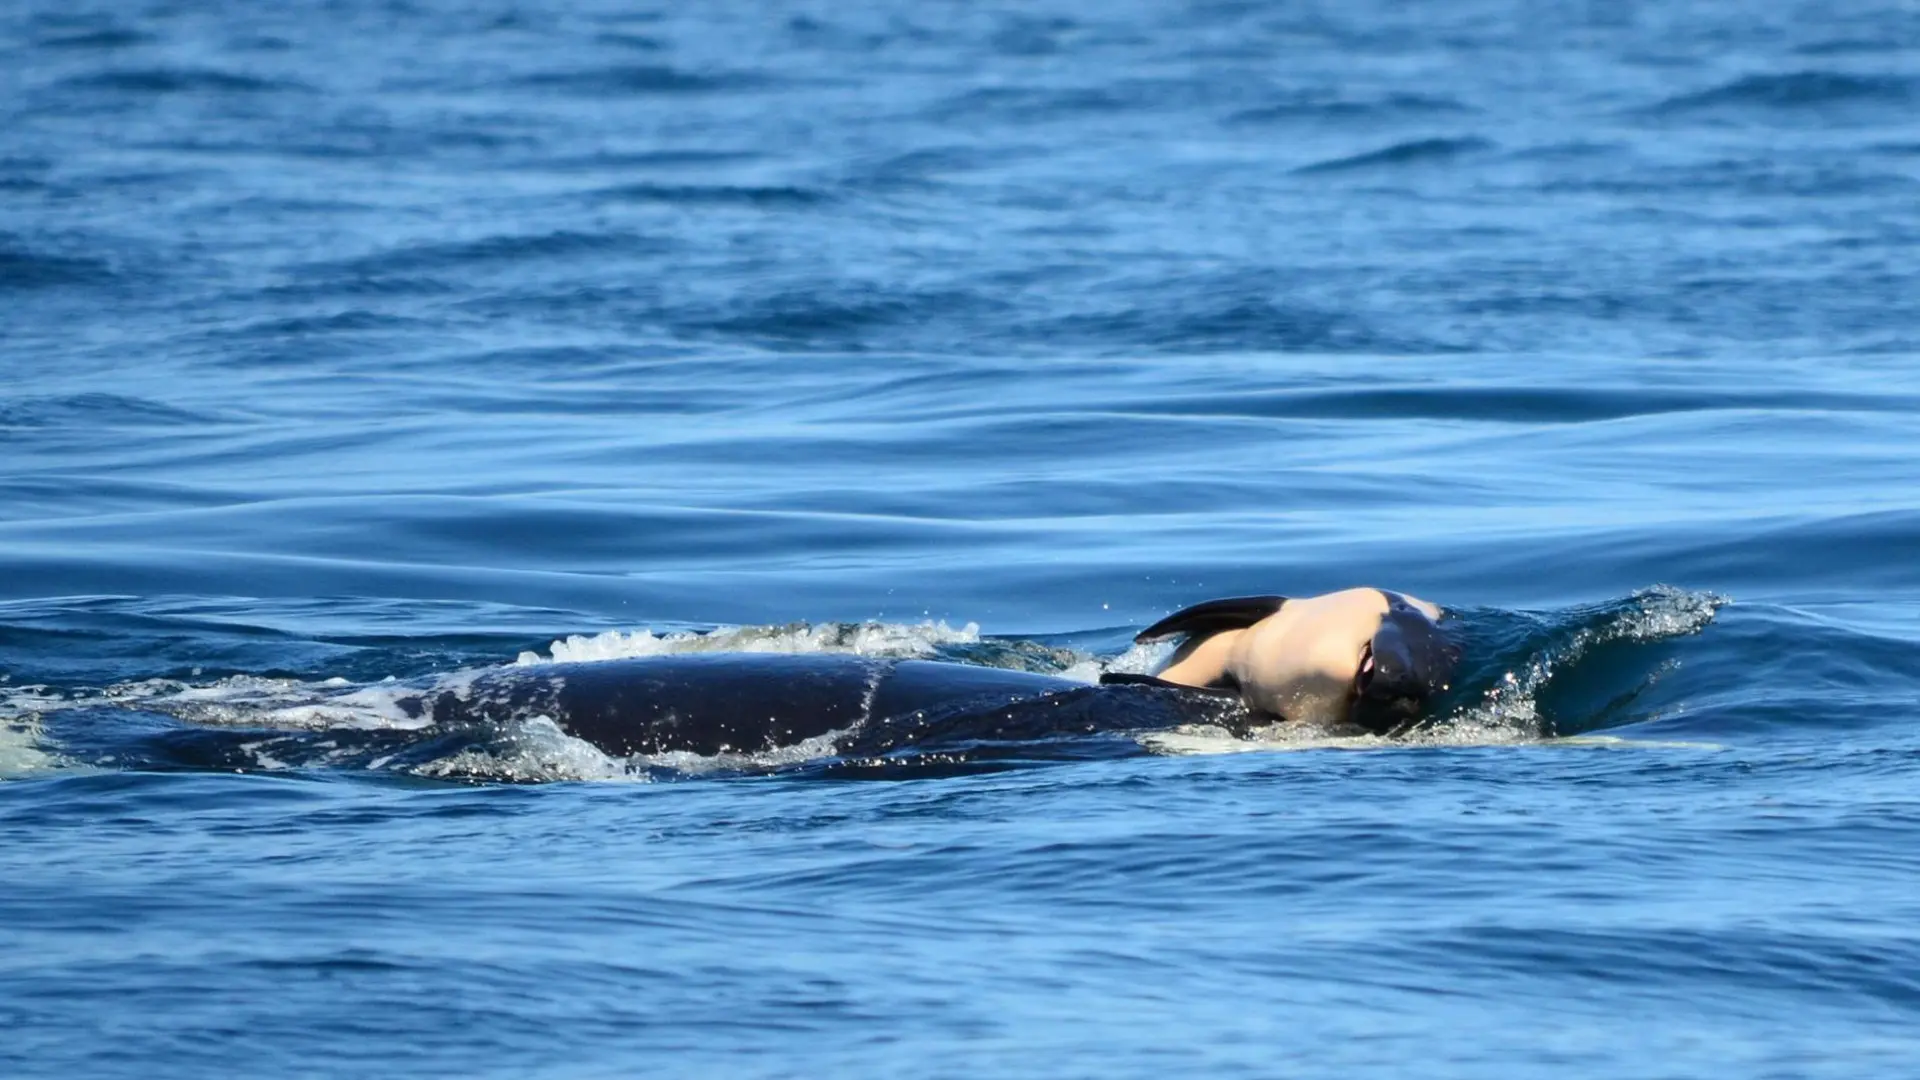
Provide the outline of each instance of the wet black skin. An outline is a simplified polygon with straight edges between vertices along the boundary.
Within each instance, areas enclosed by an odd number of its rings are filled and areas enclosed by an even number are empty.
[[[731,751],[756,752],[831,735],[833,752],[845,755],[880,755],[900,747],[1029,741],[1076,735],[1165,729],[1185,723],[1221,723],[1222,703],[1216,696],[1181,688],[1091,685],[1046,675],[964,664],[914,660],[881,660],[844,654],[720,654],[658,656],[586,663],[556,663],[502,668],[456,686],[429,686],[400,705],[414,716],[430,713],[437,724],[454,725],[548,717],[568,733],[616,756],[682,751],[705,755]]]
[[[1408,731],[1428,715],[1433,702],[1449,688],[1461,651],[1440,626],[1400,595],[1382,590],[1390,605],[1372,639],[1355,679],[1353,700],[1349,710],[1349,722],[1372,733],[1390,736]]]

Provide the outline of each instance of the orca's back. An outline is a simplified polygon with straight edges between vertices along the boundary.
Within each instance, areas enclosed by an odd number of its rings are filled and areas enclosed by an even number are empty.
[[[927,714],[951,715],[976,705],[984,711],[1013,702],[1083,687],[1077,683],[1045,675],[955,663],[886,660],[843,654],[711,653],[669,655],[594,662],[528,665],[487,673],[463,687],[442,689],[433,704],[436,719],[515,720],[546,714],[570,734],[616,756],[682,751],[700,754],[762,751],[836,733],[857,731],[872,721]]]

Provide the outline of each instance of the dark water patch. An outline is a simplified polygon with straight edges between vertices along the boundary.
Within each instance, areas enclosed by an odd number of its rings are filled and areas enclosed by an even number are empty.
[[[831,201],[831,195],[818,189],[787,185],[663,184],[657,183],[639,183],[603,188],[592,193],[595,197],[612,201],[707,206],[745,206],[763,208],[794,208],[812,206]]]
[[[1483,296],[1456,301],[1453,307],[1463,313],[1477,315],[1516,316],[1552,315],[1602,319],[1619,319],[1645,304],[1645,297],[1598,291],[1573,292],[1548,290],[1520,293]]]
[[[1681,980],[1706,970],[1729,995],[1789,995],[1804,1008],[1815,1008],[1832,1001],[1849,1004],[1862,1000],[1904,1012],[1920,1006],[1920,981],[1912,973],[1920,952],[1911,942],[1866,944],[1845,933],[1815,933],[1776,927],[1657,927],[1641,929],[1564,928],[1535,925],[1520,929],[1503,920],[1499,925],[1467,926],[1414,948],[1426,963],[1440,956],[1473,956],[1478,964],[1516,976],[1553,970],[1555,985],[1627,986],[1651,1000],[1687,1001],[1671,989]],[[1777,822],[1775,828],[1791,829],[1790,822]]]
[[[1662,414],[1732,410],[1753,410],[1920,413],[1920,398],[1912,395],[1855,395],[1724,389],[1711,391],[1638,388],[1523,386],[1477,387],[1456,385],[1426,387],[1400,386],[1375,389],[1308,389],[1238,392],[1231,395],[1175,398],[1137,405],[1137,411],[1172,415],[1381,419],[1457,420],[1525,424],[1580,424]]]
[[[1478,111],[1453,98],[1413,93],[1392,93],[1373,100],[1355,100],[1327,91],[1301,91],[1274,103],[1242,110],[1229,115],[1226,122],[1235,125],[1268,125],[1301,122],[1363,123],[1382,120],[1465,114]]]
[[[29,156],[0,156],[0,176],[9,176],[44,175],[53,169],[54,163],[45,157]],[[2,240],[5,234],[0,234]]]
[[[1055,55],[1062,50],[1065,38],[1078,27],[1074,20],[1064,17],[1035,17],[1015,16],[1006,19],[990,36],[989,45],[998,54],[1011,57],[1039,57]]]
[[[389,160],[439,152],[525,150],[537,147],[541,141],[533,135],[439,127],[427,130],[372,123],[346,123],[310,126],[272,138],[244,137],[214,138],[199,134],[139,143],[139,148],[184,153],[231,155],[269,155],[326,160]]]
[[[106,72],[69,78],[60,82],[62,87],[78,90],[98,90],[132,94],[253,94],[291,92],[316,93],[314,86],[297,81],[267,78],[208,68],[154,68]]]
[[[208,572],[233,572],[237,587],[259,591],[237,560],[248,557],[331,580],[322,568],[370,570],[379,576],[416,575],[429,562],[454,576],[481,575],[504,560],[524,563],[526,551],[538,551],[542,574],[581,575],[580,585],[626,591],[607,576],[660,573],[671,561],[755,563],[769,551],[932,552],[957,542],[1004,543],[1017,531],[1011,526],[951,519],[896,519],[856,513],[734,511],[702,507],[546,498],[391,495],[345,498],[293,497],[164,513],[68,521],[0,522],[0,538],[30,565],[29,551],[74,555],[48,548],[84,537],[85,558],[109,553],[115,545],[145,546],[155,527],[167,529],[173,549],[155,548],[154,566],[165,564],[171,555]],[[270,433],[218,455],[237,462],[262,453],[320,455],[335,451],[367,452],[375,436],[362,429],[278,434]],[[740,453],[774,460],[795,451],[796,439],[740,440]],[[242,553],[234,549],[236,536],[257,538],[260,549]],[[708,600],[719,610],[729,598],[708,592]],[[406,565],[392,556],[402,552],[420,562]],[[224,553],[211,562],[197,553],[217,550]],[[333,591],[314,584],[298,595]],[[396,439],[406,431],[380,431],[378,437]],[[436,431],[445,424],[411,422]]]
[[[1504,156],[1508,162],[1608,162],[1620,160],[1631,152],[1629,144],[1618,142],[1606,142],[1578,139],[1509,150]]]
[[[1037,147],[1033,148],[961,146],[957,145],[919,149],[877,160],[853,169],[849,179],[851,183],[882,189],[916,188],[932,190],[953,177],[1016,164],[1043,155],[1045,151]]]
[[[601,44],[639,52],[655,53],[665,51],[670,47],[666,41],[656,36],[629,32],[603,32],[595,36],[596,41]]]
[[[1141,105],[1140,99],[1111,85],[1063,88],[1020,86],[987,87],[966,91],[934,106],[926,112],[925,118],[936,123],[975,120],[1030,122],[1055,120],[1125,112]]]
[[[1800,520],[1755,522],[1736,537],[1710,540],[1670,551],[1666,559],[1676,575],[1684,574],[1687,580],[1740,580],[1752,588],[1847,588],[1853,590],[1911,590],[1920,586],[1920,563],[1894,554],[1920,551],[1920,511],[1900,509]]]
[[[1460,137],[1456,138],[1435,138],[1407,141],[1374,151],[1310,164],[1293,170],[1298,175],[1309,175],[1407,167],[1449,163],[1493,149],[1495,144],[1481,137]]]
[[[1638,721],[1645,730],[1671,734],[1688,733],[1718,737],[1753,736],[1778,738],[1783,731],[1812,729],[1828,736],[1842,730],[1869,730],[1901,721],[1878,703],[1905,670],[1917,644],[1912,633],[1878,632],[1814,617],[1789,606],[1761,603],[1735,605],[1711,632],[1689,648],[1680,669],[1673,673],[1685,686],[1678,696],[1670,686],[1666,694],[1688,703],[1686,710],[1655,709]]]
[[[250,34],[237,37],[228,42],[228,47],[234,51],[274,53],[289,53],[296,47],[294,42],[288,38],[272,34]]]
[[[522,281],[514,290],[474,296],[453,302],[460,312],[484,319],[539,319],[552,325],[593,326],[626,335],[629,339],[657,346],[663,323],[663,286],[655,266],[644,272],[609,273],[596,271],[590,275],[556,273],[541,281]],[[632,281],[627,284],[602,279]]]
[[[524,168],[566,172],[578,172],[662,169],[698,169],[741,164],[762,160],[767,156],[760,151],[715,149],[687,147],[683,148],[625,151],[603,151],[581,156],[550,156],[526,163]]]
[[[350,668],[358,650],[237,624],[212,624],[189,620],[123,618],[62,620],[58,626],[32,620],[16,621],[0,611],[0,647],[9,657],[8,671],[17,687],[47,682],[69,688],[108,684],[126,679],[126,663],[103,662],[103,652],[114,648],[139,649],[143,678],[207,681],[226,677],[281,678],[313,673],[326,677]],[[112,738],[108,732],[86,732],[88,739]]]
[[[0,436],[21,429],[82,426],[107,429],[158,427],[199,426],[214,422],[213,418],[148,399],[108,393],[95,392],[69,396],[0,398]]]
[[[1592,175],[1554,177],[1530,185],[1528,191],[1539,194],[1587,193],[1639,199],[1655,196],[1692,199],[1675,206],[1694,205],[1700,192],[1764,197],[1818,198],[1840,196],[1901,195],[1914,186],[1917,180],[1903,173],[1874,168],[1874,162],[1863,156],[1840,158],[1778,158],[1769,156],[1744,159],[1728,159],[1675,166],[1646,166],[1623,172],[1599,172]],[[1668,206],[1657,212],[1671,216],[1685,212]],[[1645,206],[1635,211],[1643,216],[1654,211]]]
[[[425,371],[441,371],[450,366],[465,375],[492,373],[512,378],[499,386],[504,391],[532,382],[589,382],[648,373],[685,362],[689,356],[699,356],[703,370],[721,365],[722,361],[702,351],[642,347],[625,342],[588,347],[554,345],[509,347],[421,357],[414,364]],[[707,407],[690,408],[683,402],[660,392],[653,395],[617,395],[602,398],[598,404],[645,411],[708,411]],[[718,384],[705,392],[717,401],[734,400],[735,394]],[[540,401],[528,400],[528,408],[542,407]],[[581,407],[592,408],[594,403],[581,403]],[[406,366],[410,361],[402,359],[396,362]]]
[[[1886,75],[1854,75],[1821,71],[1807,71],[1787,74],[1746,76],[1704,91],[1670,97],[1647,110],[1654,115],[1683,115],[1716,111],[1742,111],[1756,113],[1806,111],[1823,111],[1838,107],[1858,105],[1904,105],[1915,98],[1915,81],[1909,77]]]
[[[545,72],[516,79],[517,85],[586,96],[619,95],[623,96],[692,95],[763,89],[777,85],[780,81],[767,74],[747,71],[717,72],[695,72],[664,65],[625,65],[592,69]]]
[[[1183,282],[1179,288],[1162,288],[1155,296],[1119,297],[1127,306],[1105,311],[1034,319],[1030,336],[1055,345],[1095,344],[1109,350],[1208,353],[1239,351],[1420,354],[1455,351],[1457,346],[1415,333],[1399,333],[1379,325],[1367,314],[1290,299],[1299,290],[1281,283],[1263,286],[1225,276],[1217,280]]]
[[[1797,54],[1816,57],[1879,54],[1904,51],[1913,47],[1915,43],[1915,36],[1891,33],[1886,36],[1874,38],[1837,38],[1794,45],[1792,51]]]
[[[1879,196],[1907,197],[1920,187],[1920,179],[1903,173],[1865,171],[1852,162],[1832,162],[1798,167],[1755,170],[1738,180],[1742,191],[1760,196],[1784,196],[1798,198],[1815,198]]]
[[[102,28],[77,32],[44,34],[36,43],[39,47],[55,49],[83,51],[97,50],[102,51],[121,49],[152,43],[158,39],[152,35],[124,28]]]
[[[255,194],[196,209],[195,214],[209,220],[236,220],[254,223],[263,220],[271,221],[285,217],[322,217],[339,220],[353,215],[379,212],[374,204],[357,201],[344,197],[331,198],[323,196],[286,196],[263,194]]]
[[[46,254],[17,247],[4,234],[0,234],[0,290],[27,290],[71,286],[103,285],[114,281],[116,276],[104,259]]]
[[[887,24],[869,23],[863,26],[829,22],[814,13],[793,15],[786,20],[782,30],[787,39],[807,48],[836,52],[874,53],[891,44],[911,46],[929,44],[939,36],[910,20],[894,20]]]
[[[492,265],[554,259],[570,260],[600,256],[660,254],[673,246],[670,241],[628,233],[553,232],[534,234],[504,234],[451,243],[419,243],[340,262],[305,266],[299,272],[325,278],[337,275],[370,279],[392,274],[450,273]]]
[[[272,154],[290,157],[335,160],[378,158],[392,153],[394,148],[350,141],[305,140],[265,143],[248,138],[238,139],[210,139],[191,135],[185,138],[158,140],[136,144],[135,149],[171,154],[240,157],[247,157]]]
[[[688,314],[673,319],[678,330],[698,336],[716,335],[751,342],[809,349],[864,351],[879,344],[871,339],[876,332],[892,329],[916,330],[931,324],[943,327],[999,305],[974,294],[954,291],[914,291],[852,284],[776,294],[742,304],[738,313]]]
[[[268,319],[247,323],[224,332],[241,339],[279,339],[361,333],[391,332],[438,328],[437,322],[365,309],[353,309],[329,314],[317,314]]]
[[[211,506],[232,500],[230,495],[216,494],[194,486],[155,480],[135,480],[95,473],[64,470],[55,475],[41,474],[0,477],[0,519],[21,520],[79,514],[134,513]],[[6,415],[6,406],[0,404],[0,418]],[[0,429],[7,421],[0,419]]]
[[[234,295],[298,303],[356,297],[377,298],[441,296],[461,291],[458,285],[439,278],[393,274],[340,274],[319,276],[313,280],[271,285],[258,290]]]

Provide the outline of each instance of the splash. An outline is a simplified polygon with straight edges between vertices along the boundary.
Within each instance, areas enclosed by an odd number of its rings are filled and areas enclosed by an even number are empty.
[[[811,624],[802,622],[775,626],[726,627],[707,632],[675,631],[655,635],[649,628],[630,632],[608,631],[594,636],[574,635],[552,642],[548,657],[529,650],[519,654],[514,663],[524,665],[551,662],[588,662],[660,655],[717,652],[807,653],[845,653],[884,658],[912,658],[933,656],[943,647],[980,643],[979,625],[971,623],[956,629],[941,621],[913,625],[872,622]]]
[[[164,679],[123,682],[93,692],[42,702],[41,712],[112,706],[150,710],[201,726],[317,730],[342,728],[411,730],[428,726],[432,719],[412,716],[398,705],[406,690],[394,680],[359,687],[339,677],[312,681],[247,675],[235,675],[200,685]]]
[[[466,748],[419,763],[403,763],[395,771],[432,779],[526,783],[565,781],[644,781],[651,778],[622,759],[606,755],[585,741],[567,735],[551,718],[542,716],[520,722],[487,745]],[[372,769],[393,769],[392,758],[369,763]]]
[[[1553,725],[1539,710],[1539,693],[1557,673],[1571,667],[1598,647],[1617,642],[1654,642],[1695,634],[1704,629],[1730,600],[1722,596],[1659,585],[1638,591],[1621,601],[1569,613],[1577,620],[1585,618],[1564,640],[1536,650],[1520,664],[1504,672],[1478,702],[1461,710],[1444,723],[1419,734],[1415,739],[1529,741],[1551,734]]]
[[[24,777],[57,769],[63,765],[61,758],[45,749],[44,732],[36,715],[26,714],[10,720],[0,720],[0,781]]]
[[[1162,641],[1148,644],[1134,644],[1118,655],[1108,658],[1078,652],[1058,673],[1061,677],[1096,684],[1102,675],[1107,673],[1150,674],[1160,669],[1172,655],[1176,647],[1174,642]]]
[[[41,685],[13,686],[6,676],[0,674],[0,781],[22,778],[52,771],[72,769],[75,765],[53,748],[44,727],[44,717],[47,712],[67,707],[68,698],[49,687]]]

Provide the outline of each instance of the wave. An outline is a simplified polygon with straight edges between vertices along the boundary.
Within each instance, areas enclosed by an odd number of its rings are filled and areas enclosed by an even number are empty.
[[[720,652],[810,653],[827,652],[901,658],[932,656],[943,646],[979,643],[979,625],[970,623],[956,630],[943,621],[914,626],[873,622],[863,623],[790,624],[782,626],[724,628],[706,632],[683,631],[654,634],[649,628],[630,632],[608,631],[595,636],[574,635],[553,642],[547,656],[529,650],[521,652],[514,663],[525,665],[553,662],[587,662],[661,655]]]
[[[1484,421],[1523,424],[1576,424],[1664,414],[1737,410],[1906,413],[1920,408],[1920,398],[1896,393],[1852,394],[1719,389],[1712,392],[1599,386],[1570,389],[1542,386],[1431,386],[1405,385],[1370,389],[1246,391],[1230,395],[1201,395],[1166,398],[1133,406],[1131,411],[1163,415],[1289,418],[1371,418]]]
[[[516,264],[538,260],[573,260],[585,257],[658,254],[672,246],[665,241],[627,232],[593,232],[557,231],[542,233],[489,235],[462,241],[411,244],[352,259],[313,264],[300,268],[300,273],[322,279],[345,276],[356,281],[396,274],[407,275],[482,267],[495,264]]]
[[[679,752],[616,757],[566,733],[538,711],[512,721],[438,724],[417,680],[273,677],[243,673],[209,681],[152,679],[64,691],[42,686],[0,687],[0,777],[58,767],[266,771],[355,771],[447,779],[517,782],[596,779],[674,779],[718,773],[902,776],[1001,768],[1113,755],[1440,745],[1502,745],[1586,734],[1651,717],[1635,703],[1669,666],[1653,647],[1703,631],[1726,601],[1718,596],[1657,587],[1605,604],[1547,613],[1465,610],[1455,614],[1468,657],[1448,698],[1423,729],[1396,739],[1356,737],[1287,722],[1246,730],[1244,709],[1224,703],[1217,719],[1115,736],[1076,735],[1077,728],[1028,730],[1012,744],[972,744],[949,724],[937,729],[938,747],[903,746],[876,757],[842,758],[841,730],[761,751],[703,755]],[[1107,672],[1155,670],[1169,647],[1131,645],[1104,653],[1040,640],[983,637],[975,625],[868,623],[732,627],[703,631],[617,631],[555,639],[544,654],[526,649],[505,667],[463,668],[433,679],[431,693],[468,693],[494,672],[547,663],[590,664],[644,657],[726,652],[833,653],[892,659],[931,659],[1052,675],[1090,684]]]
[[[96,428],[158,427],[198,426],[215,422],[215,418],[142,398],[96,392],[69,396],[12,398],[0,397],[0,438],[10,429],[66,427],[80,425]]]
[[[208,68],[165,67],[161,68],[118,70],[73,77],[63,81],[60,85],[73,90],[98,90],[136,94],[252,94],[290,92],[316,93],[311,85],[294,81],[266,78]]]
[[[21,290],[68,286],[100,285],[112,282],[115,277],[105,261],[97,258],[50,255],[7,245],[5,236],[0,233],[0,290],[16,289]]]
[[[829,194],[815,189],[789,185],[669,184],[643,182],[601,188],[591,193],[592,197],[606,201],[704,206],[747,206],[769,208],[813,206],[833,201]]]
[[[35,43],[36,47],[65,50],[115,50],[153,43],[159,40],[152,35],[128,29],[107,26],[94,29],[52,34],[39,37]]]
[[[1099,346],[1131,354],[1147,351],[1181,354],[1254,351],[1289,353],[1353,353],[1379,355],[1420,355],[1454,352],[1459,346],[1412,330],[1380,325],[1371,313],[1313,304],[1296,299],[1300,286],[1264,273],[1194,275],[1178,282],[1157,281],[1148,288],[1117,293],[1113,307],[1067,315],[1042,315],[1030,323],[1024,340]]]
[[[668,95],[701,94],[747,89],[759,89],[778,83],[773,77],[757,72],[694,72],[664,65],[620,65],[594,69],[547,72],[521,77],[519,85],[585,95]]]
[[[1402,142],[1374,151],[1313,163],[1294,170],[1297,175],[1311,175],[1442,163],[1491,150],[1496,144],[1485,138],[1471,136],[1454,138],[1429,138]]]
[[[1035,122],[1126,112],[1145,103],[1119,86],[1062,87],[1024,86],[995,86],[968,90],[936,104],[924,112],[924,119],[941,124],[987,121]]]
[[[1466,114],[1475,110],[1452,98],[1413,93],[1393,93],[1369,100],[1354,100],[1327,93],[1302,93],[1271,104],[1242,110],[1227,117],[1228,124],[1265,125],[1300,121],[1361,122],[1392,118]]]
[[[1674,96],[1652,106],[1651,113],[1669,115],[1728,109],[1754,111],[1808,110],[1850,105],[1907,105],[1916,97],[1916,80],[1907,77],[1891,76],[1853,75],[1822,71],[1806,71],[1786,74],[1745,76],[1707,90]]]

